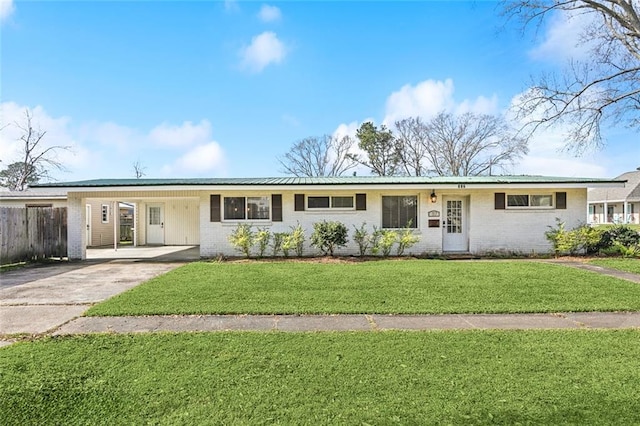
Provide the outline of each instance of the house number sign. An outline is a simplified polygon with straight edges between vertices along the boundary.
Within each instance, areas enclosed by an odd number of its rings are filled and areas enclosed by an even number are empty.
[[[428,211],[428,217],[432,218],[433,217],[440,217],[440,211],[436,210],[430,210],[432,211]]]

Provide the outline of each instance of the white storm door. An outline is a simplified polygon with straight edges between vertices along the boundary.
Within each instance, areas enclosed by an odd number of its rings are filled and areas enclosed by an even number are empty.
[[[468,241],[466,217],[466,208],[464,199],[459,198],[444,199],[445,215],[443,234],[443,251],[448,252],[464,252],[468,251]]]
[[[164,244],[164,206],[161,204],[149,204],[147,207],[147,244],[153,244],[160,245]]]
[[[91,205],[90,204],[86,204],[86,246],[88,247],[92,246],[92,232],[91,227],[92,217],[91,213],[92,213]]]

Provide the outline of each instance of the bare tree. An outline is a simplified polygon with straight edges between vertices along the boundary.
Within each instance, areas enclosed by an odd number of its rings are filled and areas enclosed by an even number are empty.
[[[431,120],[424,124],[419,121],[413,121],[415,126],[423,127],[425,145],[424,150],[430,168],[435,174],[443,176],[469,176],[490,174],[505,167],[527,153],[528,149],[526,140],[517,137],[502,117],[467,113],[457,116],[450,113],[442,112]]]
[[[577,153],[601,146],[603,142],[601,131],[603,124],[625,124],[632,128],[640,129],[640,2],[636,0],[517,0],[505,2],[504,12],[507,17],[521,17],[524,26],[540,24],[552,13],[565,13],[575,17],[585,15],[592,19],[592,24],[585,27],[582,36],[582,42],[591,49],[587,60],[573,60],[561,75],[543,75],[535,80],[532,88],[524,94],[515,107],[516,115],[525,123],[524,128],[529,136],[542,126],[567,125],[567,148]]]
[[[426,126],[420,117],[410,117],[395,122],[395,126],[396,134],[395,138],[396,142],[396,147],[401,167],[404,173],[409,176],[421,176],[429,174],[427,157],[427,138],[428,134]]]
[[[143,165],[139,159],[132,164],[133,171],[136,179],[139,179],[145,176],[146,176],[146,166]]]
[[[58,151],[63,150],[70,150],[70,146],[55,145],[46,147],[43,143],[43,139],[47,132],[39,129],[34,129],[32,122],[33,118],[28,108],[25,112],[24,123],[15,122],[14,125],[19,128],[22,134],[19,139],[22,143],[20,157],[19,161],[12,163],[4,170],[0,174],[0,185],[7,187],[11,190],[21,191],[26,189],[29,184],[37,183],[42,179],[46,179],[51,178],[50,173],[51,170],[65,170],[64,166],[57,158]]]
[[[341,137],[326,135],[318,137],[308,137],[298,141],[291,147],[290,151],[278,160],[282,167],[282,172],[300,177],[327,176],[339,176],[356,166],[356,163],[347,155],[354,145],[354,140],[348,136]]]

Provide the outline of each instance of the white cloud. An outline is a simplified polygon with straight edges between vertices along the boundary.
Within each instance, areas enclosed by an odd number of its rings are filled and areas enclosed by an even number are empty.
[[[428,80],[421,82],[414,86],[407,84],[389,96],[386,102],[386,113],[383,123],[392,123],[400,119],[414,116],[427,117],[435,116],[439,111],[451,109],[454,103],[452,98],[454,90],[453,81],[449,79],[442,81]]]
[[[241,62],[241,67],[252,72],[260,72],[268,65],[274,63],[280,63],[285,57],[287,53],[287,49],[283,42],[279,40],[277,36],[274,32],[266,31],[252,38],[251,44],[240,50]]]
[[[32,117],[31,126],[38,131],[46,132],[39,145],[43,149],[55,146],[61,146],[70,147],[71,151],[58,150],[53,154],[55,159],[68,167],[74,167],[79,152],[83,151],[79,147],[71,132],[71,120],[67,117],[54,118],[47,113],[43,107],[39,106],[32,108],[19,105],[13,102],[2,102],[0,106],[0,117],[2,117],[0,137],[0,158],[2,162],[0,167],[4,167],[8,164],[20,160],[24,143],[19,140],[24,133],[19,126],[26,127],[26,111],[29,110]]]
[[[333,137],[343,138],[341,137],[349,136],[356,139],[356,130],[360,127],[361,123],[354,121],[347,124],[344,123],[339,125],[333,133]],[[362,121],[364,122],[369,121],[374,121],[370,119],[366,119]]]
[[[594,17],[592,14],[580,13],[572,13],[565,11],[558,11],[550,19],[542,42],[537,46],[528,52],[533,59],[540,60],[549,60],[559,62],[563,62],[569,59],[582,59],[586,58],[590,50],[590,46],[589,42],[583,39],[585,29],[590,25],[594,25]]]
[[[266,23],[279,21],[282,17],[280,9],[277,7],[264,4],[259,11],[258,16],[260,20]]]
[[[498,112],[498,100],[496,94],[489,98],[480,96],[474,100],[465,100],[457,104],[453,96],[455,88],[452,80],[448,79],[444,81],[426,80],[413,86],[409,84],[405,85],[397,91],[392,93],[387,99],[386,104],[384,123],[389,127],[396,121],[404,118],[413,117],[431,118],[443,110],[456,113],[472,112],[486,114],[493,114]]]
[[[480,114],[496,114],[499,112],[498,105],[498,99],[496,94],[489,98],[482,96],[480,96],[474,100],[465,100],[455,107],[455,112],[459,114],[463,114],[469,112]]]
[[[0,22],[5,20],[14,13],[15,9],[15,5],[13,1],[14,0],[0,0]]]
[[[165,171],[170,171],[174,174],[185,174],[190,176],[207,172],[220,171],[224,164],[224,153],[220,145],[216,141],[212,141],[206,144],[196,146],[178,159],[174,164],[165,169]]]
[[[146,166],[149,177],[156,177],[162,173],[169,176],[181,175],[185,176],[221,170],[224,165],[224,152],[221,146],[212,139],[212,126],[208,120],[202,120],[198,123],[187,121],[179,125],[163,123],[146,132],[112,122],[95,122],[74,124],[70,117],[52,117],[40,106],[29,108],[12,102],[0,103],[0,127],[7,125],[0,133],[0,170],[12,162],[19,160],[21,144],[18,140],[22,133],[14,123],[23,123],[26,108],[32,112],[32,126],[46,132],[43,142],[43,148],[54,145],[71,146],[71,151],[58,151],[57,158],[68,170],[68,172],[53,172],[52,177],[57,180],[76,180],[112,177],[133,177],[132,164],[138,158]]]
[[[194,125],[191,121],[187,121],[178,126],[163,123],[150,131],[148,137],[153,144],[172,147],[190,146],[206,142],[210,139],[212,131],[211,124],[208,120],[201,120],[200,123]]]

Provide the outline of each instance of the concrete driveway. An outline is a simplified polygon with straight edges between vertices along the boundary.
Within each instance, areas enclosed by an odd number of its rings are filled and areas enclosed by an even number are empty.
[[[165,261],[160,257],[146,253],[146,257],[109,260],[93,260],[78,262],[43,265],[21,268],[5,272],[0,275],[0,336],[20,333],[33,334],[45,333],[81,315],[92,305],[129,289],[151,278],[169,271],[193,259],[186,254],[176,255]],[[162,248],[160,255],[167,259],[166,249]]]

